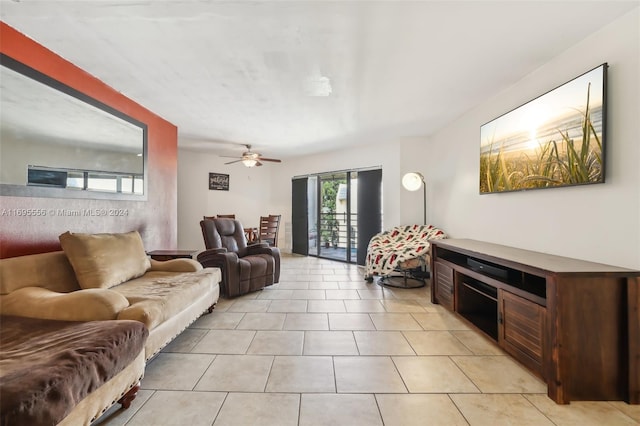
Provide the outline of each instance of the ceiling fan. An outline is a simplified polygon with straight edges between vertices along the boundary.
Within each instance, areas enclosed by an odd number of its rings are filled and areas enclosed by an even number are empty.
[[[242,154],[241,157],[221,156],[222,157],[233,158],[237,158],[236,160],[225,163],[225,165],[241,162],[247,167],[262,166],[262,162],[274,162],[279,163],[282,161],[279,159],[265,158],[261,154],[251,151],[251,145],[246,145],[247,151]]]

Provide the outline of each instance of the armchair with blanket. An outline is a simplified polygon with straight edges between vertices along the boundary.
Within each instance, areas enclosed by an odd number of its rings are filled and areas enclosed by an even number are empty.
[[[403,273],[404,281],[404,287],[408,287],[407,282],[407,275],[413,270],[423,268],[429,264],[429,240],[442,239],[447,237],[443,231],[432,225],[408,225],[395,227],[375,235],[371,239],[368,246],[365,269],[365,280],[372,281],[375,275],[382,278],[390,277],[393,271],[399,271]]]
[[[200,222],[206,249],[197,256],[197,260],[205,267],[219,267],[222,271],[221,294],[227,297],[234,297],[258,290],[278,282],[280,273],[280,250],[276,247],[270,247],[265,243],[247,245],[243,227],[240,221],[226,218],[205,219]]]

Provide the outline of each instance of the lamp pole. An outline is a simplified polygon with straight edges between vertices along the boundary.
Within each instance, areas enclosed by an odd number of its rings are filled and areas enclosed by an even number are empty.
[[[426,218],[426,183],[423,177],[422,181],[423,191],[423,221],[424,225],[427,225]]]

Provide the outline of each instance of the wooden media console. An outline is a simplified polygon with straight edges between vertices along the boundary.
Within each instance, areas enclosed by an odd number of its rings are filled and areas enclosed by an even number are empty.
[[[574,400],[621,400],[636,404],[640,403],[640,272],[628,269],[471,240],[459,239],[431,240],[431,302],[441,304],[498,344],[501,348],[547,383],[549,397],[558,403],[564,404]]]

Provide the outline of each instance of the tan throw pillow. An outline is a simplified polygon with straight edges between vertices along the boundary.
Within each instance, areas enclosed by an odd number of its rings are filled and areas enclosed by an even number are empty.
[[[141,237],[137,231],[117,234],[87,234],[66,232],[58,237],[63,249],[73,268],[80,287],[84,289],[97,288],[109,288],[142,275],[150,268],[150,262],[146,254]]]

